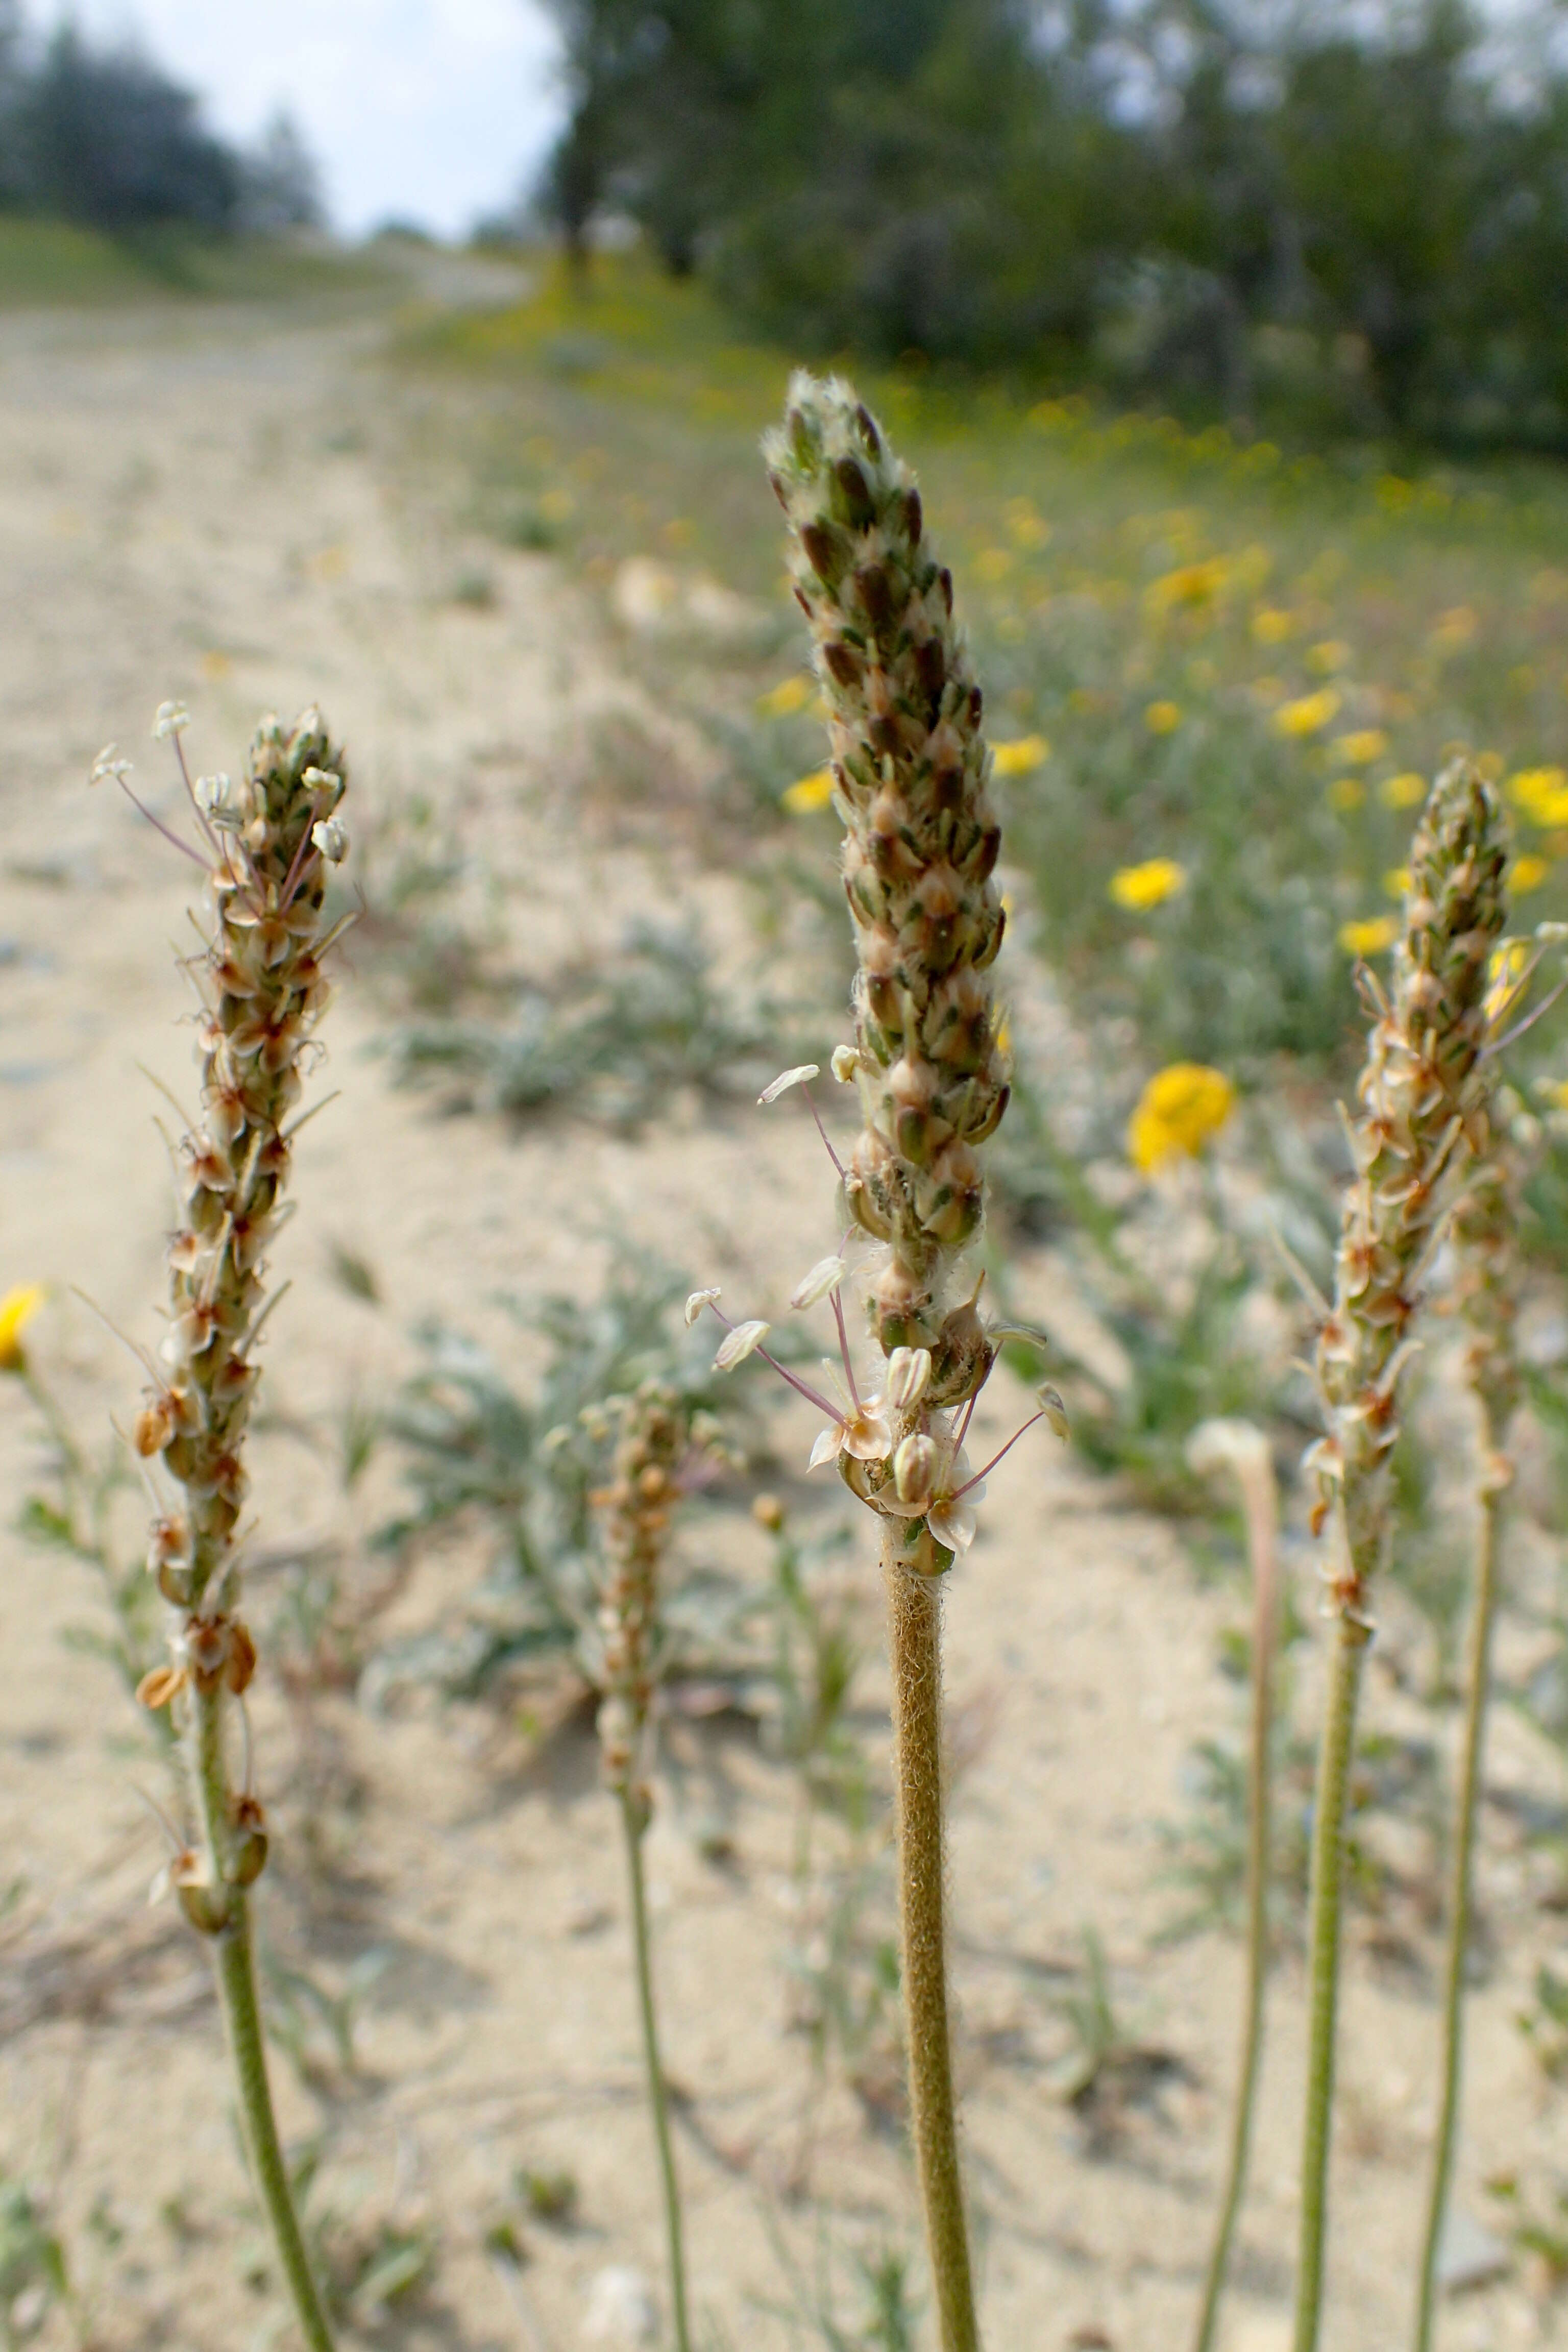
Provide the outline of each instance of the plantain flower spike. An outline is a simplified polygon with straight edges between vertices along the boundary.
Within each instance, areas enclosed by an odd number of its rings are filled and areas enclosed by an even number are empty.
[[[993,1350],[973,1305],[953,1305],[948,1295],[950,1267],[981,1224],[984,1189],[977,1149],[997,1128],[1009,1094],[988,972],[1002,940],[1005,917],[993,880],[1001,835],[986,793],[990,760],[981,731],[982,698],[952,615],[952,579],[926,540],[919,489],[848,385],[794,377],[784,423],[763,444],[772,482],[791,524],[794,592],[808,620],[829,719],[836,804],[846,824],[842,872],[857,939],[856,1044],[841,1064],[858,1086],[865,1120],[844,1180],[849,1215],[887,1251],[872,1285],[875,1328],[883,1350],[929,1349],[932,1364],[923,1404],[949,1408],[973,1397],[990,1370]]]
[[[1321,1321],[1315,1364],[1326,1433],[1307,1457],[1319,1480],[1314,1528],[1335,1518],[1335,1552],[1326,1580],[1334,1631],[1328,1669],[1314,1818],[1310,1914],[1310,2008],[1294,2352],[1317,2352],[1321,2333],[1335,2061],[1346,1811],[1363,1657],[1373,1629],[1368,1599],[1392,1530],[1391,1456],[1399,1431],[1397,1388],[1429,1261],[1445,1226],[1459,1168],[1485,1154],[1489,1143],[1489,967],[1506,919],[1507,833],[1496,798],[1473,765],[1455,763],[1434,784],[1412,845],[1404,919],[1388,996],[1364,971],[1361,981],[1373,1021],[1354,1115],[1346,1119],[1355,1173],[1342,1210],[1333,1304]]]
[[[672,1514],[686,1490],[682,1474],[692,1452],[691,1414],[672,1391],[651,1381],[616,1404],[620,1423],[609,1485],[593,1496],[604,1515],[609,1570],[598,1612],[601,1696],[598,1728],[605,1784],[628,1805],[638,1834],[649,1821],[652,1801],[647,1777],[647,1737],[659,1666],[660,1578],[670,1539]]]
[[[170,1244],[171,1297],[161,1372],[134,1423],[133,1442],[143,1457],[159,1460],[182,1497],[153,1527],[148,1565],[174,1612],[173,1665],[146,1677],[142,1696],[155,1706],[188,1695],[193,1782],[202,1841],[200,1878],[178,1889],[193,1924],[216,1937],[237,1922],[237,1895],[261,1873],[268,1849],[260,1806],[248,1790],[236,1795],[229,1785],[223,1727],[224,1696],[242,1694],[255,1669],[256,1648],[240,1618],[236,1536],[248,1486],[243,1446],[258,1375],[254,1346],[265,1312],[264,1256],[277,1226],[291,1155],[289,1116],[301,1093],[300,1064],[327,998],[323,905],[328,868],[311,835],[343,793],[344,761],[312,709],[289,731],[270,719],[256,733],[244,782],[193,796],[209,856],[216,922],[210,947],[194,966],[205,1009],[200,1025],[201,1124],[179,1147],[182,1222]]]
[[[1487,967],[1506,919],[1504,879],[1508,853],[1504,820],[1490,788],[1472,765],[1457,762],[1435,784],[1411,848],[1404,933],[1396,949],[1391,994],[1385,999],[1369,973],[1363,978],[1374,1020],[1354,1114],[1347,1123],[1356,1173],[1342,1213],[1333,1307],[1320,1332],[1315,1365],[1328,1433],[1310,1458],[1319,1475],[1319,1525],[1342,1498],[1345,1538],[1331,1590],[1335,1612],[1363,1620],[1368,1581],[1379,1564],[1387,1518],[1387,1465],[1398,1434],[1396,1387],[1426,1266],[1447,1211],[1445,1176],[1461,1157],[1484,1150],[1488,1139]]]

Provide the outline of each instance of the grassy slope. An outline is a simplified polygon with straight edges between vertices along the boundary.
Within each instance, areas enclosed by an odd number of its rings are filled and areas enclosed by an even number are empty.
[[[241,299],[291,299],[319,294],[337,299],[386,286],[387,271],[374,255],[317,253],[267,240],[201,241],[182,234],[159,235],[128,245],[70,224],[0,214],[0,309],[83,307],[180,297]]]

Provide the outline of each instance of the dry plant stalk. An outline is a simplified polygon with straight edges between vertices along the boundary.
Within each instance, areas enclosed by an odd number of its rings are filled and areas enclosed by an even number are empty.
[[[1521,1152],[1510,1138],[1500,1135],[1490,1153],[1475,1163],[1454,1214],[1452,1231],[1458,1266],[1456,1302],[1468,1328],[1466,1374],[1479,1416],[1481,1442],[1478,1468],[1472,1614],[1467,1651],[1462,1730],[1448,1896],[1448,1931],[1444,1976],[1440,2099],[1421,2260],[1415,2340],[1417,2352],[1430,2352],[1436,2324],[1438,2258],[1452,2177],[1462,2086],[1464,2001],[1472,1917],[1473,1874],[1504,1502],[1514,1467],[1503,1447],[1522,1386],[1515,1342],[1522,1272],[1517,1248],[1518,1215],[1524,1172]]]
[[[138,1693],[146,1706],[175,1709],[187,1760],[194,1829],[164,1872],[191,1924],[212,1941],[249,2154],[297,2316],[311,2352],[331,2352],[331,2336],[304,2247],[270,2098],[252,1953],[248,1893],[268,1860],[266,1818],[253,1785],[249,1727],[244,1727],[242,1775],[235,1784],[233,1720],[257,1665],[256,1645],[240,1615],[240,1519],[248,1485],[243,1444],[258,1378],[256,1341],[279,1292],[265,1296],[264,1254],[280,1222],[294,1129],[287,1123],[301,1092],[300,1064],[327,998],[323,909],[328,867],[346,852],[347,839],[333,812],[344,791],[344,761],[313,709],[289,732],[268,719],[254,738],[245,781],[205,777],[191,784],[178,737],[185,714],[166,705],[157,731],[174,737],[205,842],[215,911],[214,937],[192,964],[200,994],[201,1124],[182,1139],[175,1165],[181,1220],[170,1244],[170,1325],[132,1434],[137,1451],[180,1491],[153,1523],[148,1565],[171,1609],[171,1662],[146,1675]],[[106,758],[99,772],[124,773]]]
[[[719,1429],[710,1414],[693,1412],[676,1393],[656,1382],[647,1382],[633,1397],[610,1400],[604,1410],[620,1420],[610,1484],[593,1497],[605,1515],[610,1569],[598,1612],[601,1701],[597,1719],[605,1780],[618,1801],[625,1839],[644,2060],[660,2175],[676,2351],[689,2352],[690,2344],[680,2198],[669,2127],[668,2091],[658,2042],[643,1848],[654,1801],[648,1773],[652,1713],[660,1671],[661,1584],[674,1510],[719,1452]]]
[[[792,527],[791,570],[828,709],[837,806],[847,826],[842,871],[857,939],[856,1042],[835,1055],[835,1076],[857,1081],[865,1122],[842,1183],[848,1217],[879,1246],[870,1278],[870,1321],[888,1364],[885,1394],[860,1400],[844,1340],[848,1400],[820,1441],[815,1460],[836,1455],[847,1484],[880,1515],[891,1664],[902,1965],[912,2126],[944,2352],[974,2352],[978,2344],[951,2071],[945,1941],[939,1579],[972,1538],[979,1485],[960,1451],[970,1412],[996,1355],[973,1298],[954,1298],[954,1261],[981,1224],[984,1188],[977,1150],[1000,1121],[1009,1093],[988,973],[1001,941],[1005,917],[992,880],[1001,836],[987,798],[989,758],[981,731],[981,697],[952,616],[952,581],[926,540],[919,488],[849,385],[795,376],[783,425],[763,444],[772,481]],[[831,1293],[843,1339],[842,1253],[802,1284],[795,1304]]]
[[[1207,2271],[1195,2341],[1196,2352],[1212,2352],[1237,2221],[1245,2191],[1254,2110],[1262,2054],[1265,1999],[1269,1954],[1268,1887],[1272,1842],[1271,1757],[1279,1610],[1278,1485],[1268,1439],[1255,1424],[1242,1420],[1216,1420],[1201,1424],[1188,1443],[1188,1461],[1199,1474],[1231,1471],[1241,1493],[1254,1603],[1251,1640],[1251,1715],[1248,1748],[1248,1818],[1246,1873],[1247,1986],[1227,2174]]]
[[[1458,762],[1434,784],[1412,845],[1403,927],[1388,996],[1364,967],[1361,977],[1373,1023],[1355,1112],[1345,1122],[1356,1172],[1343,1207],[1333,1303],[1321,1320],[1315,1363],[1326,1433],[1307,1456],[1320,1485],[1313,1526],[1333,1519],[1336,1558],[1325,1579],[1333,1629],[1312,1838],[1309,1977],[1310,2019],[1295,2352],[1317,2352],[1321,2310],[1340,1954],[1345,1813],[1364,1652],[1372,1635],[1371,1591],[1392,1537],[1391,1457],[1399,1430],[1397,1390],[1430,1256],[1444,1226],[1448,1179],[1462,1154],[1487,1149],[1487,969],[1504,923],[1507,851],[1503,819],[1489,786],[1471,765]]]

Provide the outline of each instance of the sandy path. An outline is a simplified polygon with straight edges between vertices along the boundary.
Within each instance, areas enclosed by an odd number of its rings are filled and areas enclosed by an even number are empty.
[[[417,402],[374,368],[375,325],[304,327],[251,318],[0,321],[0,1279],[79,1285],[132,1332],[152,1333],[167,1182],[139,1059],[180,1093],[191,1074],[170,942],[182,936],[187,878],[174,855],[84,775],[100,743],[120,737],[161,806],[174,803],[146,721],[163,695],[190,699],[200,765],[236,764],[257,710],[319,698],[352,749],[358,823],[416,788],[452,815],[536,954],[648,895],[692,894],[726,919],[721,887],[575,825],[551,764],[614,662],[580,593],[543,559],[486,552],[499,600],[480,613],[450,602],[461,541],[395,454],[419,443]],[[1189,2327],[1223,2124],[1240,1960],[1228,1941],[1154,1946],[1173,1906],[1153,1823],[1178,1812],[1180,1764],[1195,1737],[1235,1728],[1239,1703],[1214,1663],[1236,1597],[1198,1589],[1169,1530],[1124,1513],[1062,1459],[1022,1448],[994,1480],[986,1531],[950,1596],[951,1683],[973,1746],[952,1828],[963,2050],[993,2347],[1167,2347]],[[373,1946],[388,1955],[361,2033],[364,2080],[331,2102],[332,2196],[364,2217],[424,2218],[440,2240],[431,2296],[386,2321],[382,2341],[472,2347],[581,2342],[592,2279],[612,2263],[660,2272],[624,1942],[618,1856],[589,1740],[572,1727],[538,1752],[471,1708],[371,1721],[332,1697],[319,1708],[333,1780],[329,1868],[268,1874],[278,1941],[330,1979]],[[59,1643],[95,1607],[86,1577],[22,1543],[7,1507],[0,1537],[4,1859],[17,1893],[0,1971],[14,2031],[0,2053],[0,2164],[47,2189],[91,2302],[92,2342],[208,2352],[263,2340],[271,2306],[246,2281],[252,2246],[199,1950],[141,1895],[160,1855],[131,1780],[155,1777],[109,1670]],[[331,1425],[350,1386],[383,1391],[410,1360],[408,1327],[437,1308],[519,1356],[492,1294],[595,1286],[611,1226],[774,1302],[822,1245],[828,1202],[802,1126],[673,1115],[637,1146],[567,1125],[528,1133],[435,1120],[363,1051],[382,1016],[351,974],[330,1022],[337,1103],[301,1142],[298,1219],[278,1253],[296,1282],[268,1359],[273,1403]],[[687,1760],[728,1804],[729,1856],[703,1859],[701,1804],[664,1801],[650,1848],[672,2074],[691,2102],[681,2145],[698,2296],[731,2342],[784,2345],[770,2210],[811,2261],[811,2220],[781,2207],[808,2067],[785,2033],[787,1792],[751,1740],[686,1734]],[[1347,2028],[1335,2352],[1380,2352],[1403,2334],[1431,2053],[1431,1983],[1360,1960]],[[1512,2026],[1542,1941],[1521,1857],[1495,1852],[1484,1885],[1509,1954],[1477,2005],[1466,2203],[1490,2170],[1568,2170],[1563,2116]],[[1019,1961],[1071,1963],[1086,1923],[1102,1937],[1126,2016],[1187,2071],[1107,2152],[1090,2153],[1043,2074],[1062,2033]],[[1286,2341],[1300,1977],[1282,1965],[1232,2352],[1269,2352]],[[816,2115],[816,2185],[869,2243],[908,2242],[913,2208],[899,2150],[837,2089]],[[529,2227],[523,2312],[482,2242],[515,2165],[571,2168],[582,2187],[576,2231]],[[135,1373],[83,1309],[60,1303],[38,1341],[89,1429],[127,1409]],[[321,1460],[278,1433],[258,1445],[258,1496],[276,1537],[355,1527]],[[1548,2341],[1550,2324],[1516,2278],[1453,2310],[1453,2352]],[[21,1395],[0,1383],[0,1482],[19,1496],[34,1458]],[[265,1677],[257,1713],[266,1785],[283,1782],[296,1727]],[[400,1622],[426,1623],[474,1562],[459,1553],[429,1567],[399,1605]],[[377,1268],[388,1310],[353,1303],[328,1278],[334,1241]],[[1503,1722],[1496,1777],[1540,1787],[1542,1760]],[[321,2115],[280,2067],[287,2128],[303,2135]]]

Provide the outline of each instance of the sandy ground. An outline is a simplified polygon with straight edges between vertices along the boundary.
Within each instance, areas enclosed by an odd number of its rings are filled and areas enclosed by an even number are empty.
[[[180,1094],[191,1084],[185,996],[172,960],[192,877],[86,770],[102,741],[119,737],[161,807],[175,803],[146,723],[161,697],[187,696],[200,766],[236,765],[257,710],[320,699],[352,749],[357,825],[418,789],[450,815],[535,955],[605,932],[616,908],[701,900],[722,925],[723,885],[576,820],[555,761],[593,701],[622,691],[594,611],[546,558],[486,552],[498,600],[480,612],[450,602],[462,542],[394,457],[420,443],[419,403],[374,365],[378,328],[213,316],[0,321],[0,1278],[56,1287],[37,1346],[88,1431],[131,1406],[137,1375],[69,1287],[142,1339],[154,1336],[167,1180],[142,1064]],[[952,1822],[960,2053],[991,2346],[1166,2352],[1190,2331],[1225,2128],[1241,1957],[1230,1939],[1157,1940],[1174,1906],[1155,1824],[1180,1812],[1182,1761],[1197,1738],[1237,1731],[1241,1704],[1215,1661],[1237,1594],[1199,1585],[1173,1533],[1032,1444],[1008,1459],[947,1607],[950,1685],[968,1753]],[[302,1869],[299,1727],[263,1667],[256,1715],[264,1787],[290,1786],[263,1924],[289,1957],[333,1984],[363,1952],[386,1956],[359,2028],[360,2075],[319,2101],[277,2068],[289,2134],[329,2127],[331,2195],[345,2211],[430,2228],[439,2249],[429,2290],[381,2322],[377,2341],[458,2347],[577,2346],[607,2266],[661,2280],[658,2210],[638,2074],[615,1823],[580,1720],[533,1747],[487,1711],[419,1706],[374,1720],[331,1693],[312,1711],[327,1859]],[[256,2249],[202,1952],[168,1910],[144,1906],[160,1840],[132,1785],[158,1782],[110,1671],[60,1640],[98,1609],[88,1576],[21,1540],[8,1502],[0,1531],[0,1884],[14,1890],[0,1931],[0,2166],[46,2198],[77,2273],[90,2342],[206,2352],[277,2339],[277,2304],[250,2280]],[[409,1328],[437,1309],[521,1358],[494,1293],[595,1286],[610,1227],[766,1302],[826,1247],[827,1195],[805,1127],[681,1107],[634,1144],[567,1122],[528,1131],[435,1118],[363,1050],[385,1014],[351,970],[330,1021],[334,1106],[303,1137],[268,1375],[275,1408],[325,1428],[352,1390],[382,1394],[412,1360]],[[792,2189],[811,2073],[787,2018],[789,1790],[747,1734],[684,1729],[685,1794],[666,1790],[649,1854],[697,2303],[722,2343],[789,2344],[775,2233],[813,2264],[818,2225]],[[1352,1940],[1329,2345],[1373,2352],[1403,2340],[1434,2071],[1432,1938],[1394,1957],[1363,1923]],[[1482,1874],[1491,1958],[1474,2006],[1461,2202],[1481,2220],[1489,2175],[1515,2171],[1538,2197],[1568,2170],[1568,2123],[1512,2021],[1560,1931],[1534,1901],[1534,1868],[1494,1809]],[[1232,2352],[1276,2352],[1287,2343],[1301,2021],[1300,1962],[1277,1971],[1260,2131],[1226,2340]],[[1181,2066],[1100,2145],[1052,2093],[1047,2063],[1063,2035],[1038,1987],[1076,1962],[1086,1924],[1102,1937],[1128,2029]],[[839,2084],[815,2098],[811,2188],[845,2244],[910,2243],[915,2209],[898,2141]],[[376,1498],[345,1506],[320,1456],[278,1430],[258,1440],[257,1491],[273,1539],[362,1530]],[[1472,2352],[1553,2341],[1564,2317],[1520,2270],[1447,2307],[1445,2344]],[[522,2224],[528,2262],[510,2271],[484,2242],[517,2165],[576,2175],[577,2225]],[[18,1384],[0,1383],[0,1490],[16,1499],[37,1480],[36,1430]],[[421,1570],[395,1607],[399,1627],[432,1623],[474,1559],[448,1551]],[[1555,1801],[1548,1757],[1500,1717],[1493,1780]],[[374,1266],[387,1306],[356,1303],[329,1278],[334,1243]],[[1374,1668],[1370,1710],[1394,1723],[1411,1704]],[[984,1416],[1004,1434],[1016,1401],[997,1395]]]

